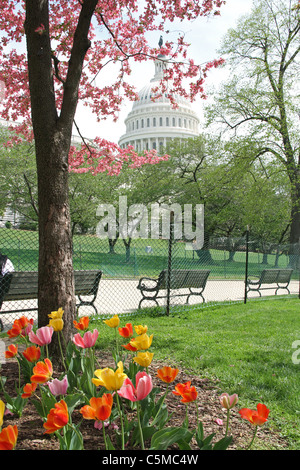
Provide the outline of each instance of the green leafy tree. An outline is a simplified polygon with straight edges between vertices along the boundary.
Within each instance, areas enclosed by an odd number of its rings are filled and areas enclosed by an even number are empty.
[[[299,42],[300,24],[300,10],[294,1],[287,0],[255,0],[252,12],[241,18],[236,28],[229,30],[222,46],[222,51],[231,67],[230,79],[224,84],[216,95],[215,104],[207,111],[208,123],[221,124],[225,130],[232,131],[230,136],[243,135],[248,137],[256,151],[252,152],[253,160],[264,157],[266,163],[273,158],[285,169],[290,185],[290,244],[298,243],[300,236],[300,163],[299,140],[299,121],[300,97],[297,85],[299,70],[300,46]]]

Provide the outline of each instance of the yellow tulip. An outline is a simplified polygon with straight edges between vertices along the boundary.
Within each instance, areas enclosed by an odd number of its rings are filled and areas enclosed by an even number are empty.
[[[51,314],[47,315],[50,317],[48,318],[55,319],[62,319],[62,318],[64,311],[62,308],[59,308],[58,311],[55,311],[51,312]]]
[[[123,363],[120,361],[118,364],[118,369],[115,371],[109,368],[99,369],[94,372],[97,378],[98,379],[92,378],[92,382],[97,386],[103,386],[109,391],[118,390],[122,387],[123,383],[127,376],[123,371]]]
[[[115,315],[110,319],[102,321],[110,327],[113,328],[117,328],[119,326],[120,320],[118,316],[119,315]]]
[[[136,330],[137,335],[141,335],[147,332],[148,328],[147,326],[137,325],[138,326],[134,326],[135,332]]]
[[[138,350],[144,350],[148,349],[151,345],[152,344],[153,334],[150,337],[145,333],[139,336],[130,341],[130,344]]]
[[[5,410],[5,405],[3,401],[1,399],[0,402],[0,430],[3,424],[3,418]]]
[[[138,352],[137,356],[133,358],[134,362],[138,363],[139,365],[143,367],[147,367],[151,364],[153,357],[154,354],[149,352],[143,352],[145,353],[139,352]]]
[[[49,326],[53,328],[53,330],[57,332],[62,330],[64,325],[64,321],[60,318],[54,318],[49,321]]]

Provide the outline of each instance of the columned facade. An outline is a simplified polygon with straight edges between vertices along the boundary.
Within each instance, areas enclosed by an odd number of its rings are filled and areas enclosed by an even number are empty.
[[[166,146],[167,142],[175,138],[182,138],[195,137],[199,135],[199,120],[196,113],[193,110],[189,101],[178,95],[175,98],[179,108],[173,109],[167,97],[163,96],[153,101],[154,94],[153,89],[158,86],[160,81],[163,76],[163,69],[166,67],[167,61],[165,56],[159,56],[155,63],[155,74],[150,83],[141,89],[139,93],[139,99],[135,101],[130,112],[125,120],[126,132],[119,140],[119,145],[123,148],[132,145],[138,152],[155,149],[159,152]]]

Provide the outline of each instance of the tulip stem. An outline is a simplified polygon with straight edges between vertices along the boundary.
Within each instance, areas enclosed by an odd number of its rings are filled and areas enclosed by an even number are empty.
[[[118,343],[118,339],[117,328],[115,328],[115,336],[116,348],[117,360],[116,362],[120,361],[119,360],[119,352]]]
[[[17,359],[18,366],[19,376],[19,387],[18,385],[19,392],[20,394],[21,384],[21,369],[19,359]]]
[[[60,331],[58,331],[58,341],[61,354],[62,359],[62,363],[64,367],[65,371],[66,373],[67,371],[67,370],[64,359],[62,348],[60,338]]]
[[[253,443],[257,433],[257,430],[258,426],[255,426],[255,429],[253,437],[247,449],[245,450],[250,450],[251,447]]]
[[[138,423],[140,435],[141,444],[142,450],[145,450],[144,444],[143,433],[141,424],[140,415],[140,404],[141,403],[137,402],[137,413]]]
[[[107,449],[107,445],[106,436],[105,429],[104,420],[102,423],[103,435],[105,446],[105,450],[109,450]]]
[[[122,450],[126,449],[125,448],[124,437],[124,429],[122,415],[119,399],[119,396],[117,392],[116,395],[117,405],[118,409],[120,418],[121,429],[122,445]]]
[[[227,409],[227,421],[226,426],[225,437],[227,436],[229,428],[229,421],[230,409]]]

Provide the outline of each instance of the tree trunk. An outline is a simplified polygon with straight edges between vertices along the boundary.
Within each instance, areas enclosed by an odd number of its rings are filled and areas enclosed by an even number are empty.
[[[291,200],[292,204],[291,215],[290,238],[290,243],[293,244],[298,244],[300,239],[300,181],[296,181],[293,185],[293,181],[292,184],[292,189]],[[299,174],[298,179],[300,180],[300,176]]]
[[[39,294],[38,298],[39,316],[38,323],[40,327],[46,325],[49,320],[47,315],[61,307],[64,311],[64,328],[63,333],[66,339],[70,339],[76,307],[75,303],[72,254],[72,239],[68,193],[68,167],[60,163],[63,155],[65,154],[63,161],[67,161],[68,144],[63,140],[51,145],[46,150],[37,152],[39,204],[40,209],[39,224]],[[50,352],[56,355],[55,351]]]
[[[49,324],[48,314],[61,308],[64,310],[64,326],[63,333],[66,343],[70,340],[75,312],[74,277],[73,273],[71,224],[68,194],[68,158],[71,141],[73,122],[78,100],[78,90],[84,58],[90,45],[88,38],[91,18],[97,4],[97,0],[87,0],[83,3],[74,38],[69,64],[67,77],[64,82],[63,98],[59,117],[56,108],[52,62],[52,53],[49,34],[49,21],[48,0],[26,0],[26,13],[25,28],[27,43],[28,68],[32,121],[35,143],[38,183],[39,229],[38,306],[38,327]],[[50,348],[51,357],[60,358],[58,336],[54,335]],[[36,30],[44,26],[41,33]]]

